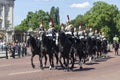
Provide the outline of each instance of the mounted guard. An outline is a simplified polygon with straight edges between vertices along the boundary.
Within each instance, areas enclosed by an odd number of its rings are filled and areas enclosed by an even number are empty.
[[[65,31],[66,31],[65,34],[73,35],[74,31],[74,28],[72,24],[70,24],[70,19],[68,14],[67,17],[68,20],[66,24]]]
[[[79,27],[79,29],[78,33],[79,39],[83,39],[84,37],[84,32],[82,28],[82,22]]]
[[[42,34],[45,32],[43,21],[42,21],[40,25],[39,38],[38,38],[41,42],[42,38]]]

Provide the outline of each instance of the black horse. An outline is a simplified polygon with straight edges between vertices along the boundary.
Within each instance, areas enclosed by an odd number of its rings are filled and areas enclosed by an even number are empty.
[[[107,51],[107,40],[106,39],[102,39],[101,44],[101,50],[103,57],[106,57]]]
[[[87,54],[86,49],[86,39],[84,38],[80,39],[78,38],[74,38],[74,42],[72,46],[73,49],[74,47],[74,54],[76,54],[78,56],[79,60],[80,69],[83,69],[82,64],[84,63],[87,56],[86,52]]]
[[[96,39],[96,54],[97,58],[102,56],[101,49],[101,40],[100,39]]]
[[[38,55],[39,57],[40,64],[40,68],[43,69],[42,58],[42,54],[40,50],[40,47],[38,47],[36,39],[31,35],[30,34],[28,35],[29,37],[27,41],[27,44],[25,45],[29,46],[30,44],[32,54],[31,59],[31,64],[34,69],[35,67],[35,66],[33,62],[33,59],[35,55]]]
[[[119,43],[118,42],[114,42],[113,44],[114,52],[115,50],[115,55],[118,55]]]
[[[53,58],[55,54],[56,60],[56,64],[58,64],[58,56],[57,52],[58,52],[56,44],[55,46],[55,41],[54,41],[52,36],[47,36],[47,34],[45,31],[42,35],[41,48],[42,54],[44,50],[44,53],[47,53],[43,55],[45,56],[45,64],[46,66],[47,56],[45,55],[48,54],[49,58],[49,62],[50,64],[49,69],[53,69],[55,67],[54,64],[54,58]]]
[[[91,62],[92,61],[95,59],[96,51],[96,43],[95,38],[87,37],[86,44],[86,53],[88,56],[90,64]]]
[[[74,53],[72,47],[72,42],[69,36],[70,35],[67,35],[63,32],[59,31],[58,33],[58,37],[57,40],[58,38],[57,42],[58,40],[59,52],[60,53],[59,60],[61,65],[65,70],[69,71],[69,69],[73,69],[74,65]],[[70,65],[69,64],[69,60],[71,60],[72,64],[71,63],[71,67],[69,67]],[[60,60],[63,58],[63,61]],[[64,66],[63,64],[64,62]],[[63,62],[63,63],[62,64],[62,62]]]

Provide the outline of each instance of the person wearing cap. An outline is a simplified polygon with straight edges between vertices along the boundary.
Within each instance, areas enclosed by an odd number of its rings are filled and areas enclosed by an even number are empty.
[[[116,34],[114,38],[113,36],[113,41],[115,42],[119,42],[119,39]]]
[[[116,34],[114,38],[113,36],[113,46],[115,53],[115,55],[118,55],[119,49],[119,39]]]

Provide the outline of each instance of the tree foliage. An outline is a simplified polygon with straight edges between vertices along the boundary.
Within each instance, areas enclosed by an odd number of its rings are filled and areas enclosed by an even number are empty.
[[[81,15],[79,14],[75,19],[71,20],[71,23],[76,27],[78,27],[81,23],[84,28],[89,28],[89,26],[91,26],[95,29],[98,29],[99,31],[103,31],[105,32],[105,36],[106,36],[108,40],[112,40],[112,38],[113,38],[115,34],[120,35],[120,12],[117,7],[118,6],[110,4],[100,1],[94,3],[92,8],[83,15]],[[21,23],[21,24],[14,28],[17,30],[24,30],[26,31],[30,28],[28,27],[32,27],[34,29],[39,28],[39,26],[42,20],[44,21],[44,25],[46,29],[48,28],[48,24],[49,24],[51,18],[53,18],[56,30],[57,29],[58,29],[60,25],[58,24],[60,24],[60,20],[59,9],[58,7],[56,8],[53,6],[50,11],[50,13],[48,12],[44,12],[46,11],[41,10],[34,12],[28,12],[28,14],[26,18],[27,19],[24,19]]]
[[[57,7],[58,8],[52,7],[49,15],[49,12],[44,12],[46,11],[41,10],[34,12],[31,11],[30,13],[29,11],[26,17],[22,22],[21,20],[21,24],[17,25],[15,28],[15,30],[20,30],[27,31],[31,26],[34,31],[36,28],[39,28],[40,24],[43,22],[45,28],[48,29],[49,25],[48,27],[50,20],[50,18],[53,18],[54,20],[54,22],[56,26],[60,24],[59,15],[59,8]]]
[[[113,36],[116,34],[118,34],[118,28],[120,31],[119,25],[120,27],[120,14],[117,13],[119,12],[117,7],[115,5],[111,5],[101,1],[97,1],[99,2],[95,2],[93,7],[82,16],[80,16],[80,15],[73,20],[74,22],[75,20],[75,26],[79,25],[80,21],[81,22],[83,23],[85,27],[89,28],[91,25],[94,29],[98,29],[99,31],[103,31],[105,32],[105,36],[106,36],[108,40],[112,40]]]
[[[58,7],[56,8],[53,6],[50,11],[50,17],[53,18],[55,25],[59,25],[60,23],[60,22],[59,9]]]
[[[115,24],[116,22],[116,27],[118,30],[120,36],[120,10],[119,12],[115,18],[114,19]]]

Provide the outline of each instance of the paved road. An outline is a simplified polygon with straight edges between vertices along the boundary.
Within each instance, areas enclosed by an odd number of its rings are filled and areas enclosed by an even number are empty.
[[[115,56],[111,51],[108,55],[109,57],[110,58],[106,59],[99,60],[92,64],[86,64],[85,63],[84,68],[83,70],[79,70],[78,67],[78,65],[75,65],[76,67],[72,73],[72,71],[68,72],[66,72],[62,70],[51,70],[47,69],[41,70],[39,68],[39,63],[38,58],[36,55],[34,60],[36,67],[37,68],[33,69],[32,68],[30,64],[30,56],[22,58],[11,59],[13,58],[6,60],[8,59],[0,59],[0,80],[120,80],[120,56]]]

